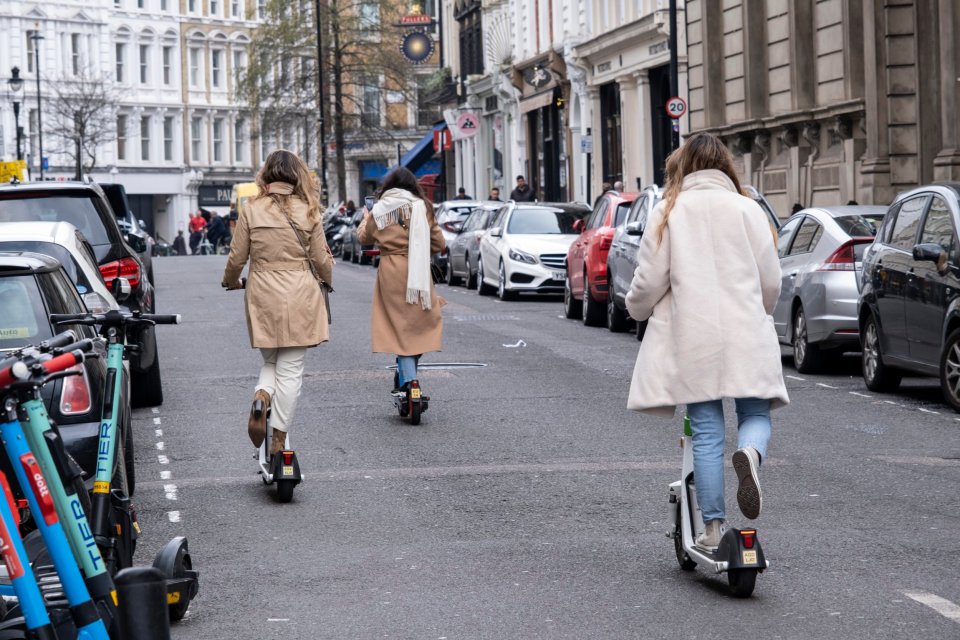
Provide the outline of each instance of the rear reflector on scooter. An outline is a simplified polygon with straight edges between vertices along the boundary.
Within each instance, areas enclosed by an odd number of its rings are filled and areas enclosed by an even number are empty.
[[[283,465],[291,465],[293,461],[294,451],[282,451]]]
[[[754,546],[756,531],[754,530],[741,530],[740,534],[742,538],[743,545],[745,549],[752,549]]]

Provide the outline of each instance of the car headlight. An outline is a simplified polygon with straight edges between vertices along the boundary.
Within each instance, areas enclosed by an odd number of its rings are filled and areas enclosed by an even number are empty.
[[[523,263],[530,264],[537,264],[538,260],[536,257],[530,254],[511,248],[508,255],[512,260]]]

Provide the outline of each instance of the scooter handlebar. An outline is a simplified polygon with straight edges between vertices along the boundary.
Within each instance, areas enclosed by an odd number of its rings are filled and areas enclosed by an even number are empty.
[[[83,362],[85,358],[85,353],[79,349],[77,349],[55,357],[42,363],[42,367],[47,374],[55,373],[66,370],[75,365]]]
[[[71,330],[67,330],[40,343],[38,349],[42,352],[46,352],[65,347],[77,341],[77,334]]]
[[[181,314],[175,314],[163,315],[159,314],[143,314],[139,317],[144,320],[152,321],[156,324],[180,324],[181,320]]]

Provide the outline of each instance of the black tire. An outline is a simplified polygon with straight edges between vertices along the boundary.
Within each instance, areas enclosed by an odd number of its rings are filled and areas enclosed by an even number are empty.
[[[945,399],[955,411],[960,411],[960,328],[951,332],[947,338],[940,360],[940,370],[941,388]]]
[[[336,258],[341,256],[343,251],[343,245],[342,241],[337,241],[329,246],[331,253],[332,257]]]
[[[879,328],[872,313],[867,318],[864,324],[862,358],[864,382],[868,389],[875,392],[892,392],[898,388],[902,379],[902,373],[884,364],[879,339]]]
[[[628,320],[625,313],[617,307],[611,291],[608,295],[606,307],[606,325],[609,331],[617,333],[625,331],[628,327]]]
[[[675,549],[675,554],[680,568],[685,571],[693,571],[698,564],[691,559],[684,549],[682,542],[682,533],[678,524],[675,528],[673,536]],[[680,521],[679,507],[676,521]]]
[[[461,282],[461,278],[455,275],[452,265],[452,261],[448,263],[446,271],[446,284],[449,286],[456,286]]]
[[[732,594],[738,598],[746,598],[752,595],[755,587],[756,579],[758,573],[758,569],[734,569],[728,571],[728,581]]]
[[[126,476],[128,497],[133,497],[135,492],[136,482],[134,454],[134,446],[131,420],[128,419],[125,431],[124,456],[124,461]]]
[[[350,259],[351,263],[358,264],[360,261],[360,257],[358,248],[354,245],[351,250],[351,257]]]
[[[583,306],[583,310],[582,319],[585,326],[597,327],[605,325],[606,320],[606,310],[603,304],[595,300],[590,292],[586,271],[584,277]]]
[[[484,270],[483,269],[482,256],[478,261],[478,270],[476,278],[476,289],[479,295],[484,296],[491,295],[496,291],[493,287],[485,283],[483,279]]]
[[[503,262],[501,261],[499,266],[498,275],[497,297],[502,301],[506,301],[515,300],[517,297],[517,293],[506,288],[506,281],[505,268]]]
[[[565,280],[564,297],[563,303],[564,305],[564,314],[567,319],[581,319],[583,311],[582,302],[578,300],[573,296],[569,276],[568,274]]]
[[[798,305],[794,313],[792,329],[792,340],[795,368],[799,373],[812,374],[822,371],[826,363],[827,354],[820,346],[809,342],[805,313],[802,305]]]
[[[420,401],[410,403],[410,409],[409,414],[411,426],[412,425],[416,426],[420,424],[421,420],[422,407]]]
[[[141,373],[131,372],[131,406],[137,408],[159,406],[163,404],[163,393],[158,351],[154,357],[152,366],[146,371]]]
[[[283,503],[287,503],[291,502],[296,484],[294,481],[288,480],[276,480],[277,488],[277,497],[279,502]]]
[[[182,578],[186,576],[186,570],[192,570],[192,562],[188,554],[184,549],[180,549],[174,563],[174,569],[172,578]],[[168,609],[169,619],[175,622],[183,619],[186,614],[191,602],[189,598],[182,598],[180,602],[168,605]]]
[[[647,327],[648,321],[636,321],[636,334],[637,341],[642,341],[644,337]]]
[[[466,288],[470,289],[474,289],[476,286],[476,282],[477,278],[476,273],[472,272],[470,267],[470,263],[469,256],[465,254],[465,263],[468,274],[466,284]]]

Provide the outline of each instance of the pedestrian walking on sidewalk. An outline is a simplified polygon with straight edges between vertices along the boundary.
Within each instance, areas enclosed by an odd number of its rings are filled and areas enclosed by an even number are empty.
[[[281,149],[269,155],[256,179],[260,193],[240,209],[222,285],[228,289],[241,288],[240,274],[249,259],[250,266],[245,295],[247,325],[252,347],[261,350],[263,360],[253,402],[261,399],[268,409],[272,404],[271,426],[274,430],[270,449],[272,454],[282,449],[293,419],[301,388],[306,350],[328,340],[328,317],[322,287],[331,285],[333,261],[324,236],[321,209],[308,167],[293,153]],[[247,432],[256,447],[260,446],[266,434],[266,409],[258,420],[251,409]]]
[[[638,253],[638,264],[625,304],[634,320],[649,321],[633,373],[628,408],[663,416],[673,416],[677,404],[684,404],[691,421],[697,497],[706,527],[696,544],[712,551],[720,542],[726,517],[723,490],[724,422],[722,398],[735,398],[738,420],[738,448],[732,459],[738,478],[738,504],[745,517],[757,518],[761,511],[761,496],[758,471],[766,452],[771,430],[770,410],[789,403],[783,379],[779,344],[771,315],[780,293],[781,273],[776,247],[776,234],[763,211],[741,188],[730,152],[716,136],[695,134],[667,158],[665,197],[652,213]]]
[[[372,352],[396,354],[398,372],[395,391],[408,390],[411,382],[418,379],[417,366],[422,353],[441,351],[443,330],[441,307],[445,302],[436,295],[430,267],[431,254],[445,249],[444,236],[435,219],[433,209],[413,174],[405,168],[398,168],[387,176],[372,211],[366,212],[358,231],[358,242],[363,245],[377,244],[381,251],[374,291],[372,311]]]

